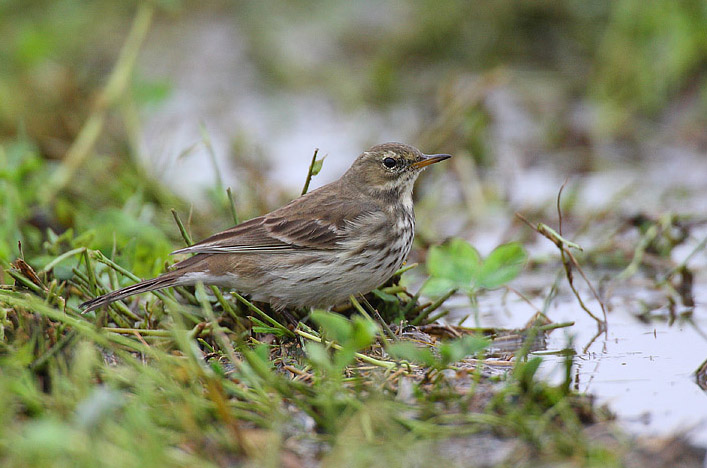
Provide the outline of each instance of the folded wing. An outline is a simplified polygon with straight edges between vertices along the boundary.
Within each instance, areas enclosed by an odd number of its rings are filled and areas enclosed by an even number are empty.
[[[252,219],[232,228],[217,234],[189,247],[177,250],[172,254],[191,253],[216,254],[223,253],[274,253],[305,249],[318,250],[333,250],[341,248],[341,242],[345,240],[352,229],[361,224],[360,220],[372,216],[379,218],[382,214],[377,206],[359,204],[356,199],[340,199],[335,202],[340,208],[335,210],[327,209],[334,201],[324,196],[327,192],[314,191],[267,215]]]

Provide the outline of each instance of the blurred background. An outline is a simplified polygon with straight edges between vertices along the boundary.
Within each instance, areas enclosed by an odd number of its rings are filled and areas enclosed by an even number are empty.
[[[523,226],[512,214],[518,210],[531,220],[557,225],[556,198],[567,179],[562,201],[564,233],[584,246],[587,263],[617,323],[606,338],[594,344],[592,324],[574,330],[580,349],[578,389],[598,393],[639,426],[676,431],[705,399],[691,373],[707,355],[705,335],[706,255],[696,247],[707,232],[707,4],[704,0],[492,1],[439,0],[395,1],[214,1],[4,0],[0,5],[0,255],[3,267],[19,255],[18,241],[37,269],[58,255],[56,237],[64,235],[71,243],[104,250],[141,277],[157,274],[180,238],[168,211],[174,207],[188,222],[195,239],[232,225],[225,189],[231,186],[241,219],[266,212],[299,195],[314,149],[327,158],[312,187],[337,179],[363,149],[388,140],[414,144],[423,151],[455,154],[446,167],[434,167],[418,186],[418,248],[460,235],[486,253],[505,240],[522,240],[534,258],[531,269],[548,263],[550,273],[526,274],[518,286],[541,293],[554,282],[554,246]],[[692,304],[657,283],[660,269],[687,261],[695,276]],[[533,311],[508,309],[490,298],[481,302],[483,325],[508,326],[523,324]],[[557,319],[581,320],[582,312],[568,302],[557,305]],[[646,242],[638,271],[628,269],[642,240]],[[701,429],[701,441],[707,444],[703,419],[688,422]],[[417,249],[412,260],[424,260],[424,249]],[[660,230],[646,238],[649,227]]]

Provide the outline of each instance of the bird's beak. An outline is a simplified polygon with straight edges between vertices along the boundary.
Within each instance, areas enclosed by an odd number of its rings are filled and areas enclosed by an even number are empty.
[[[436,154],[434,155],[424,155],[423,159],[422,159],[411,164],[412,168],[420,169],[435,163],[451,158],[452,156],[448,154]]]

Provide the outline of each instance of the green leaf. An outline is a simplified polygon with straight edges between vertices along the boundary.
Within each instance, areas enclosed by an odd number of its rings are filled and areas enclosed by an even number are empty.
[[[436,360],[434,355],[430,349],[426,347],[420,347],[410,342],[400,342],[391,344],[387,348],[387,352],[392,356],[396,358],[420,363],[424,365],[434,367],[436,363]]]
[[[327,337],[336,341],[341,344],[351,340],[353,333],[353,325],[349,320],[341,315],[321,310],[316,310],[312,312],[311,317],[321,328],[327,336]]]
[[[355,359],[355,350],[349,346],[348,346],[336,351],[333,356],[333,363],[335,367],[339,372],[349,365],[353,363]]]
[[[527,260],[527,254],[524,248],[518,243],[508,243],[495,248],[484,261],[477,278],[477,286],[488,289],[494,289],[499,287],[515,278],[521,271]]]
[[[477,250],[466,241],[460,238],[454,238],[447,244],[440,246],[434,246],[430,248],[427,260],[427,270],[431,277],[450,280],[460,287],[468,287],[477,277],[482,265],[480,256]]]
[[[384,292],[379,289],[375,289],[371,292],[385,302],[392,303],[399,303],[397,296],[390,294]]]
[[[422,289],[422,291],[425,295],[433,297],[437,296],[441,296],[445,294],[449,291],[455,288],[459,288],[460,286],[451,280],[442,278],[430,278],[425,284]]]
[[[542,358],[537,356],[530,359],[525,363],[521,364],[516,373],[521,384],[526,388],[530,388],[533,382],[536,373],[539,367],[542,362]]]
[[[438,348],[441,358],[441,363],[445,366],[458,361],[470,355],[475,355],[488,347],[490,341],[486,338],[469,335],[456,340],[446,342],[441,344]]]
[[[321,170],[323,166],[324,158],[320,158],[322,159],[317,159],[312,166],[312,170],[311,172],[312,176],[316,176]]]
[[[353,345],[356,350],[360,350],[366,348],[372,344],[380,330],[378,325],[372,321],[358,316],[353,319],[353,330],[352,337]]]
[[[332,365],[330,357],[328,352],[325,346],[319,343],[313,342],[306,342],[305,345],[305,350],[308,357],[312,364],[316,367],[320,369],[325,370],[330,369]]]
[[[267,333],[272,334],[276,336],[285,336],[285,331],[279,328],[273,327],[265,323],[257,318],[253,316],[249,316],[249,319],[255,324],[252,328],[252,331],[256,333]]]

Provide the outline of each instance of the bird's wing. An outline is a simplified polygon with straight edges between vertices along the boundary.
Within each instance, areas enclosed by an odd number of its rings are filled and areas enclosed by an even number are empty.
[[[229,253],[274,253],[305,249],[318,250],[333,250],[341,248],[341,243],[353,229],[360,225],[362,220],[370,217],[383,218],[383,213],[375,206],[364,205],[354,199],[343,199],[339,197],[326,197],[326,192],[318,194],[314,191],[269,214],[250,220],[232,228],[217,234],[189,247],[178,250],[172,253],[204,253],[208,254]]]

